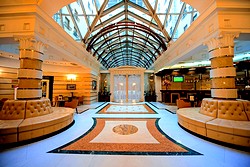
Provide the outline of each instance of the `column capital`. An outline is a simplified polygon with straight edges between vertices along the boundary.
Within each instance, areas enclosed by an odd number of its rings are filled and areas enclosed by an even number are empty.
[[[234,39],[239,37],[240,32],[227,32],[223,31],[222,33],[221,31],[217,37],[210,38],[207,42],[206,40],[203,44],[203,45],[207,45],[208,46],[208,50],[210,51],[216,48],[231,46],[233,47],[234,45]]]
[[[33,36],[32,35],[28,36],[16,35],[18,36],[14,36],[14,39],[19,42],[20,45],[19,48],[21,50],[27,49],[32,50],[39,52],[43,54],[46,49],[48,46],[48,45],[40,41],[39,41]]]

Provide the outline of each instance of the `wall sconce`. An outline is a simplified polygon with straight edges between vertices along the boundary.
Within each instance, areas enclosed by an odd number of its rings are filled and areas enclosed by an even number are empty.
[[[76,79],[76,75],[72,74],[68,74],[67,76],[67,80],[72,82],[73,81],[77,80]]]

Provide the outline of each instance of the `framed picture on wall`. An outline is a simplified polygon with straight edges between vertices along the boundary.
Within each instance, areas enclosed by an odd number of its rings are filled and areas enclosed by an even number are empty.
[[[76,84],[67,84],[67,90],[76,90]]]
[[[97,81],[93,80],[92,81],[92,90],[96,90],[97,88]]]

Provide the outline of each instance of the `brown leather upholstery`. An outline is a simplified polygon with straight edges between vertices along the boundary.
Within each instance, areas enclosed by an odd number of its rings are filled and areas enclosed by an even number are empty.
[[[84,100],[84,96],[82,96],[78,98],[78,105],[83,105]]]
[[[248,121],[248,119],[246,113],[245,114],[243,103],[241,101],[233,100],[218,100],[218,116],[216,117],[223,119],[233,120],[238,121]]]
[[[26,114],[25,118],[28,118],[40,116],[48,114],[52,112],[51,107],[50,100],[48,99],[41,99],[39,100],[29,100],[27,101],[26,110]]]
[[[57,108],[51,108],[50,99],[41,99],[39,100],[31,100],[25,101],[17,100],[19,101],[9,100],[5,102],[2,112],[0,110],[0,144],[12,143],[30,139],[38,137],[54,132],[63,128],[72,123],[73,119],[74,110],[69,108],[55,107]]]
[[[201,108],[200,109],[200,113],[205,115],[213,117],[217,117],[218,104],[217,100],[214,100],[210,98],[206,98],[202,100]]]
[[[186,101],[182,99],[177,99],[176,102],[178,110],[180,108],[184,108],[191,107],[191,103],[188,101]]]
[[[25,109],[26,101],[22,101],[9,100],[5,101],[4,105],[1,111],[0,112],[0,120],[9,120],[24,119],[25,117]]]
[[[73,118],[74,110],[69,108],[55,107],[53,107],[53,113],[48,114],[40,116],[24,119],[24,120],[20,125],[18,128],[19,133],[18,137],[18,141],[21,141],[30,139],[38,137],[54,132],[63,128],[70,124],[73,120]]]
[[[76,109],[76,113],[77,112],[78,100],[79,99],[72,99],[72,101],[70,102],[65,102],[65,107],[67,107],[71,108]]]
[[[249,121],[250,121],[250,101],[245,100],[241,100],[244,106],[244,109]]]
[[[250,102],[245,100],[229,100],[207,99],[203,99],[202,104],[200,110],[196,108],[189,108],[188,110],[184,108],[177,110],[178,123],[187,129],[198,134],[217,140],[237,145],[250,147],[250,122],[248,118],[250,106]]]

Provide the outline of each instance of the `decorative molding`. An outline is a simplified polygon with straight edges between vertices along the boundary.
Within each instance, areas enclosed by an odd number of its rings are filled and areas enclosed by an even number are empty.
[[[239,37],[240,32],[222,32],[216,37],[214,37],[203,43],[203,45],[207,45],[208,47],[209,52],[213,51],[215,49],[224,48],[229,46],[233,47],[234,45],[234,39]]]
[[[19,47],[20,50],[31,50],[31,51],[33,50],[40,53],[41,54],[43,54],[45,50],[48,46],[42,42],[37,40],[36,40],[34,36],[14,36],[14,39],[19,42],[20,46]]]

